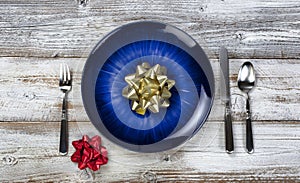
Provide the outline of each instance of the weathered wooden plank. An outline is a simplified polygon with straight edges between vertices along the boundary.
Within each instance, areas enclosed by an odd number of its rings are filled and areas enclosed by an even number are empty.
[[[218,2],[211,0],[192,0],[170,1],[158,0],[134,1],[130,0],[114,1],[107,0],[97,1],[91,1],[85,6],[79,6],[76,1],[31,0],[33,1],[21,0],[15,1],[9,0],[0,2],[0,56],[58,57],[84,57],[94,45],[106,34],[120,25],[139,20],[150,20],[166,22],[181,28],[196,39],[204,48],[210,58],[217,58],[219,45],[225,45],[230,49],[230,58],[300,58],[299,48],[300,42],[300,5],[298,0],[283,1],[269,0],[264,1],[256,0],[244,0],[240,1],[228,0]]]
[[[82,70],[85,60],[84,58],[55,58],[51,59],[43,58],[32,58],[6,57],[0,59],[1,70],[0,75],[0,121],[60,121],[61,100],[62,94],[58,88],[58,76],[59,64],[64,62],[69,64],[73,73],[73,88],[69,96],[69,116],[71,121],[89,121],[82,104],[80,87]],[[253,120],[300,120],[300,115],[299,111],[300,107],[300,62],[297,60],[274,59],[276,60],[259,59],[257,60],[251,60],[256,68],[258,80],[256,88],[250,93],[253,116]],[[230,65],[231,87],[234,120],[244,120],[245,114],[245,101],[238,88],[236,83],[237,75],[240,65],[249,59],[230,59]],[[216,96],[215,103],[209,120],[219,120],[223,119],[223,106],[220,100],[220,81],[218,65],[218,60],[213,59],[211,62],[214,68],[216,79]]]
[[[229,155],[224,152],[224,144],[223,123],[215,121],[206,123],[200,132],[174,154],[171,154],[169,158],[164,160],[165,155],[164,153],[148,155],[130,152],[111,145],[105,138],[103,141],[109,152],[109,163],[93,175],[96,181],[103,181],[107,182],[116,181],[146,181],[150,179],[161,181],[181,181],[188,182],[203,181],[207,182],[222,181],[231,181],[235,182],[244,181],[300,181],[300,124],[295,121],[287,122],[283,121],[279,122],[274,122],[254,123],[253,125],[255,144],[255,153],[250,155],[245,152],[244,145],[245,136],[244,132],[244,122],[234,122],[234,128],[235,142],[236,148],[234,153]],[[70,146],[70,154],[66,157],[62,157],[58,155],[59,127],[59,123],[48,122],[23,123],[0,123],[0,134],[1,138],[0,145],[0,182],[17,181],[22,182],[26,181],[49,182],[74,181],[85,180],[90,180],[78,171],[76,165],[70,161],[70,155],[75,151]],[[70,141],[75,140],[80,138],[82,134],[96,134],[94,127],[89,122],[79,122],[77,123],[70,123]],[[157,160],[149,158],[156,158]]]

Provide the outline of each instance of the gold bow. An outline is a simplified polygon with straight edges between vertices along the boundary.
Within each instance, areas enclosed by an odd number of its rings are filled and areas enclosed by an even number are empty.
[[[175,85],[175,81],[168,79],[166,75],[167,71],[165,67],[161,66],[158,64],[152,67],[150,67],[149,63],[145,62],[138,66],[137,64],[136,73],[125,76],[125,81],[129,84],[122,90],[122,95],[130,100],[131,100],[131,107],[135,112],[139,114],[144,115],[147,109],[154,113],[158,113],[160,108],[160,107],[165,108],[169,107],[170,104],[169,99],[171,97],[171,93],[169,90]]]

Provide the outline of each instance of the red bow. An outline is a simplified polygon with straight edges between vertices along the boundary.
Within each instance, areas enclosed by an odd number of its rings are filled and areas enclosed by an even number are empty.
[[[106,148],[101,145],[101,139],[98,135],[94,136],[91,140],[87,135],[84,135],[81,140],[75,141],[72,142],[72,144],[76,150],[72,156],[71,157],[71,161],[79,163],[78,164],[78,168],[80,169],[84,169],[88,167],[94,171],[100,169],[100,166],[106,164],[108,161],[107,152]]]

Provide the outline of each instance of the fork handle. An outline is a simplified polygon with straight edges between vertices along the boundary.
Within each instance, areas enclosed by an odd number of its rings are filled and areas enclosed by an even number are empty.
[[[61,155],[67,155],[68,151],[68,135],[67,131],[68,127],[67,118],[67,107],[66,98],[66,94],[64,94],[63,100],[62,111],[61,124],[60,141],[59,151]]]

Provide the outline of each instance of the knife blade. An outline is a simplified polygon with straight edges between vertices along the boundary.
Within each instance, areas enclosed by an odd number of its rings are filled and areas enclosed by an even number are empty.
[[[225,128],[225,148],[227,153],[231,153],[234,151],[233,132],[232,127],[231,110],[230,91],[229,72],[229,67],[228,52],[226,48],[224,47],[222,47],[220,48],[219,57],[221,69],[221,75],[223,76],[225,85],[221,86],[221,87],[225,88],[225,94],[224,98],[225,104],[224,122]]]

